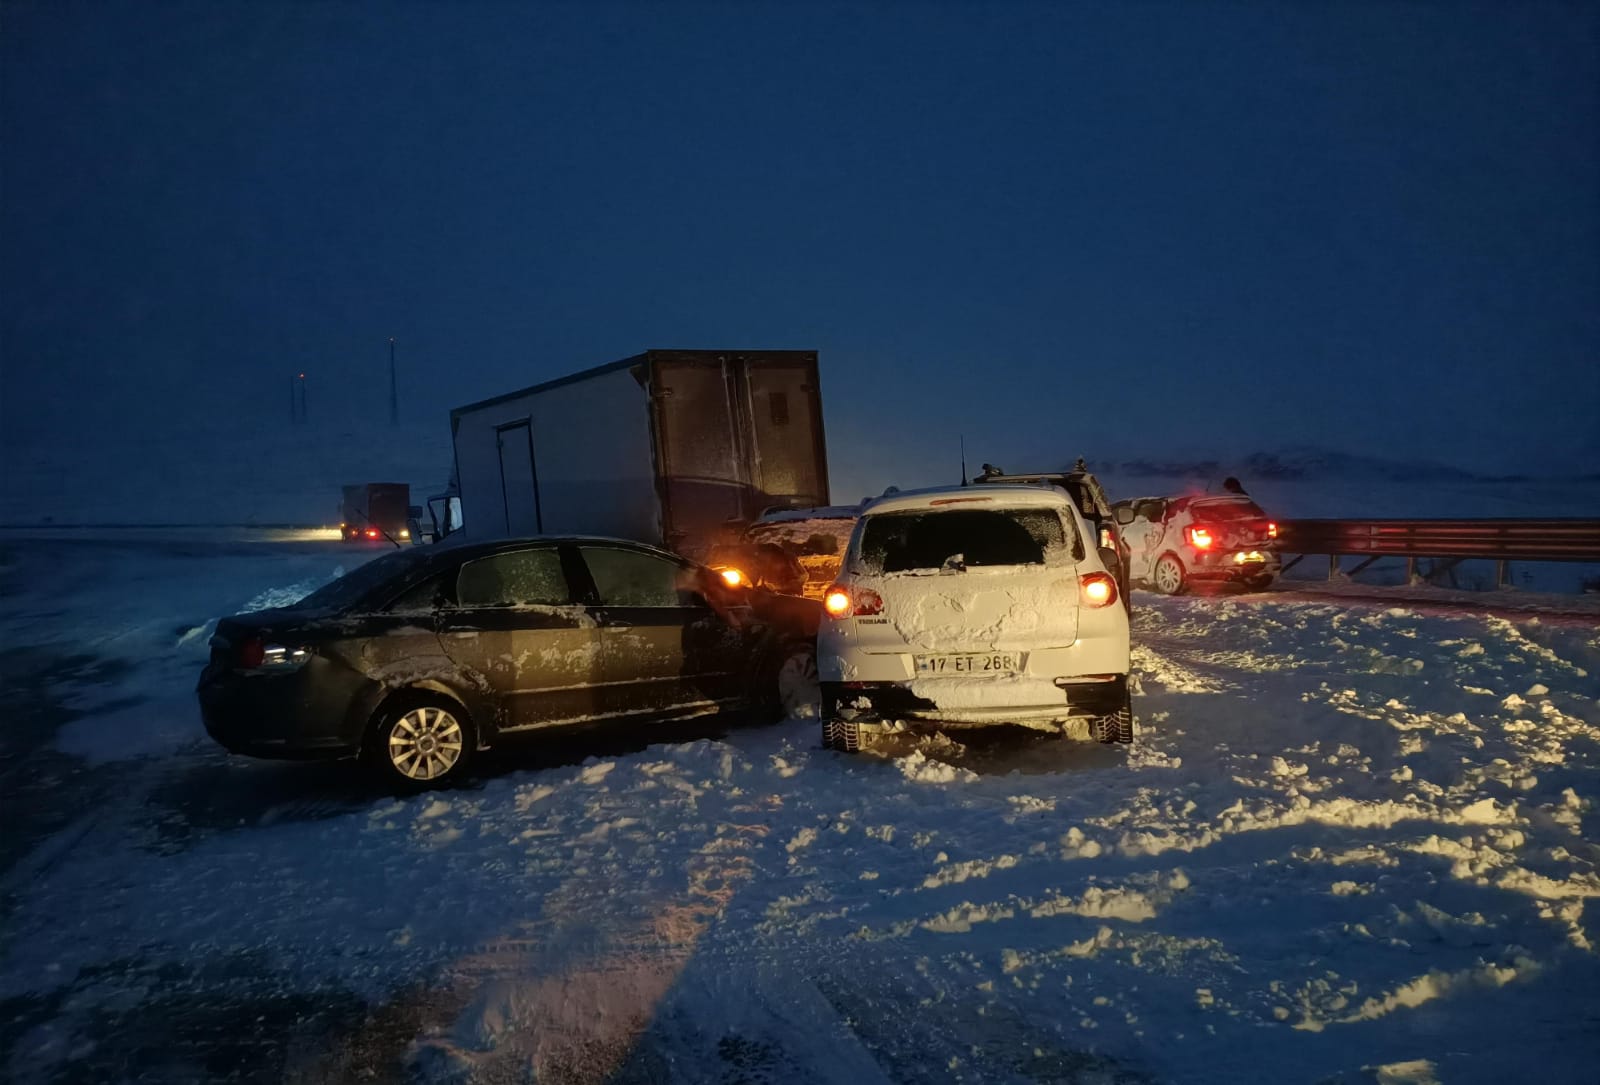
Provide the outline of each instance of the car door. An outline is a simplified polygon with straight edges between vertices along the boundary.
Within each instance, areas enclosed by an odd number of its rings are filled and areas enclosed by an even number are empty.
[[[606,713],[634,715],[666,714],[738,700],[746,687],[744,635],[708,605],[700,590],[697,568],[664,555],[624,547],[593,544],[577,547],[590,582],[586,590],[600,638],[599,694]]]
[[[490,690],[500,706],[500,730],[517,730],[589,719],[603,712],[595,687],[600,661],[599,640],[594,621],[576,599],[566,556],[555,543],[510,548],[465,560],[455,572],[452,597],[435,613],[440,645],[458,667]]]
[[[1139,501],[1119,503],[1118,509],[1126,508],[1132,511],[1133,518],[1130,523],[1120,526],[1129,565],[1129,577],[1134,580],[1148,579],[1150,568],[1149,548],[1152,543],[1152,536],[1159,533],[1159,527],[1146,517],[1147,502]]]

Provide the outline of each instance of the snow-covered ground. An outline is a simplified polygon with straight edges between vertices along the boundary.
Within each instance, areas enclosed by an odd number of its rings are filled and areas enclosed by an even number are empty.
[[[340,766],[259,764],[222,755],[201,734],[191,691],[215,614],[290,599],[370,554],[315,540],[152,536],[0,542],[5,678],[13,706],[0,740],[5,836],[0,873],[0,1072],[10,1080],[837,1081],[1496,1082],[1535,1071],[1542,1082],[1592,1082],[1599,1045],[1600,624],[1592,617],[1488,615],[1460,607],[1298,597],[1135,598],[1138,740],[1129,750],[1016,735],[903,747],[878,758],[823,753],[811,722],[563,739],[495,756],[468,789],[395,800]]]

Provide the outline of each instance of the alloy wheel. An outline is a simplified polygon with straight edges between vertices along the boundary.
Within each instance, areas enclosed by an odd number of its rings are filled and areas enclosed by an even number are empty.
[[[434,781],[450,772],[461,759],[464,746],[464,734],[461,725],[451,713],[439,707],[423,706],[410,710],[395,720],[389,729],[387,740],[387,755],[394,770],[409,779],[416,781]]]

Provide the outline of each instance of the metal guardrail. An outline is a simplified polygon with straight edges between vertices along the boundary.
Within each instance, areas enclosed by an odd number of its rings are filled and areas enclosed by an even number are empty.
[[[1483,559],[1497,561],[1497,584],[1508,585],[1508,562],[1521,561],[1600,562],[1600,520],[1568,518],[1530,519],[1387,519],[1365,520],[1307,519],[1279,522],[1279,550],[1297,556],[1282,567],[1290,568],[1308,554],[1329,555],[1329,578],[1356,574],[1382,557],[1406,557],[1408,581],[1415,579],[1417,558],[1438,559],[1429,576],[1445,572],[1466,559]],[[1365,557],[1354,569],[1341,570],[1338,561],[1344,555]]]

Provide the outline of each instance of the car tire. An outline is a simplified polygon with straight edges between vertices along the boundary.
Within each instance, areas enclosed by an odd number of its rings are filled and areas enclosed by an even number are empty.
[[[1182,562],[1175,554],[1167,553],[1158,560],[1151,574],[1151,581],[1156,590],[1163,594],[1176,596],[1183,593],[1187,587],[1186,576]]]
[[[871,743],[871,732],[863,731],[859,722],[839,719],[824,720],[822,727],[822,744],[824,749],[848,753],[858,752],[869,747]]]
[[[364,748],[364,759],[388,785],[408,792],[451,785],[463,776],[474,747],[474,732],[468,712],[459,702],[440,694],[420,693],[392,698],[376,716]]]
[[[1248,590],[1257,591],[1265,590],[1274,582],[1274,574],[1263,574],[1244,579],[1243,584]]]
[[[815,647],[809,643],[793,642],[777,653],[778,662],[772,675],[770,697],[774,712],[782,719],[817,719],[821,714],[821,695]]]
[[[1128,744],[1133,741],[1134,727],[1131,703],[1125,703],[1123,707],[1116,712],[1090,719],[1090,735],[1095,741],[1105,744]]]

